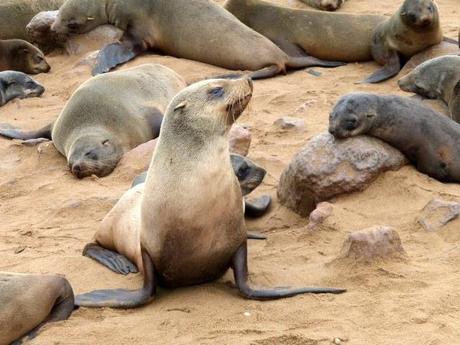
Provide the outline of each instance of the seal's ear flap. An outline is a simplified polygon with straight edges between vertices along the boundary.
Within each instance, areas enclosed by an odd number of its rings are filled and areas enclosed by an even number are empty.
[[[184,101],[180,103],[174,108],[174,111],[185,108],[187,106],[187,102],[185,101]]]

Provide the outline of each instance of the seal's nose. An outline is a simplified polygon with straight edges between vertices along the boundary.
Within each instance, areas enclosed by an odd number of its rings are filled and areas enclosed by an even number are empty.
[[[83,177],[82,174],[82,168],[80,164],[78,163],[71,165],[71,170],[72,174],[76,176],[77,178],[81,179]]]

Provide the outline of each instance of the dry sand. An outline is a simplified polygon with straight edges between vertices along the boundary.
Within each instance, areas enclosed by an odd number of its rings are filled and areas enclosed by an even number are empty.
[[[248,229],[268,234],[268,241],[251,241],[249,247],[251,281],[260,286],[334,286],[348,288],[344,295],[307,295],[271,302],[247,301],[237,295],[230,272],[215,283],[172,291],[162,290],[152,304],[136,310],[80,309],[67,321],[48,326],[32,344],[193,344],[316,345],[331,344],[334,338],[340,338],[344,344],[408,344],[445,345],[460,344],[460,220],[454,220],[437,233],[427,233],[417,224],[416,219],[424,205],[434,197],[460,201],[460,185],[442,184],[408,166],[396,172],[385,173],[363,193],[335,197],[333,214],[322,229],[312,232],[306,230],[308,222],[276,203],[276,187],[281,173],[292,157],[311,137],[327,129],[329,111],[340,96],[354,90],[400,94],[395,79],[378,85],[354,85],[377,68],[374,62],[331,69],[313,68],[322,73],[319,77],[300,71],[256,83],[252,104],[238,122],[252,126],[253,142],[249,157],[269,170],[264,184],[256,193],[270,193],[275,199],[270,214],[256,221],[248,221]],[[69,279],[77,294],[98,288],[137,287],[142,283],[140,275],[120,276],[80,255],[82,248],[92,237],[100,221],[130,184],[130,176],[113,175],[105,178],[77,180],[69,172],[64,157],[60,156],[51,144],[29,147],[0,139],[0,271],[62,273]],[[22,128],[33,129],[46,125],[56,117],[74,90],[91,75],[87,67],[73,67],[80,58],[55,55],[49,58],[53,71],[35,77],[48,88],[43,97],[13,102],[0,109],[0,120]],[[365,266],[328,264],[337,256],[347,233],[367,227],[386,224],[397,228],[409,258],[402,262],[387,261]],[[148,62],[161,63],[175,70],[191,81],[222,72],[219,68],[191,61],[169,57],[151,55],[139,58],[125,67]],[[392,14],[398,7],[402,0],[348,0],[341,10],[359,13]],[[460,0],[438,0],[445,35],[456,38],[460,19]],[[274,120],[287,115],[302,118],[306,121],[306,132],[284,132],[273,126]],[[295,0],[277,0],[282,4],[302,8],[307,7]]]

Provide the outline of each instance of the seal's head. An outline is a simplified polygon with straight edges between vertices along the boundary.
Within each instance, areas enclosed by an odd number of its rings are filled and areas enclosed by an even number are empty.
[[[319,3],[319,8],[323,10],[330,11],[334,11],[338,9],[343,3],[344,0],[320,0]]]
[[[435,4],[432,0],[405,0],[399,12],[402,20],[405,24],[415,29],[426,29],[435,25],[439,24],[439,15],[438,10]]]
[[[266,170],[257,165],[249,159],[240,155],[236,154],[230,154],[231,162],[236,176],[240,184],[241,190],[243,195],[246,195],[252,192],[256,187],[260,185],[264,178],[266,174]]]
[[[85,33],[90,31],[99,25],[106,24],[108,20],[105,9],[105,1],[85,0],[67,0],[60,8],[56,20],[51,26],[51,30],[61,34],[81,33]]]
[[[38,97],[42,95],[45,90],[45,88],[26,74],[21,72],[13,71],[5,71],[0,73],[0,104],[4,104],[11,100],[15,98],[21,98]]]
[[[342,97],[335,106],[330,115],[329,122],[329,132],[337,138],[345,138],[367,133],[372,126],[374,121],[377,116],[377,106],[374,95],[362,93],[352,93]]]
[[[122,156],[123,152],[120,146],[117,142],[107,135],[93,133],[81,136],[73,143],[69,150],[68,159],[69,167],[72,173],[78,178],[82,178],[94,175],[100,177],[104,177],[111,173]]]
[[[30,74],[47,73],[51,68],[48,64],[42,51],[33,45],[26,41],[22,40],[12,39],[13,40],[6,40],[9,52],[10,69]]]

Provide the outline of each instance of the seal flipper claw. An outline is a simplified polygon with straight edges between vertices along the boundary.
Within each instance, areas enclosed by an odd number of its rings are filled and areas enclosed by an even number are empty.
[[[270,206],[271,202],[271,197],[268,195],[263,195],[259,197],[251,200],[245,200],[245,216],[252,217],[250,218],[255,218],[263,216],[267,211]]]
[[[399,73],[402,67],[399,55],[396,51],[391,51],[389,55],[384,66],[375,72],[365,80],[361,83],[378,83],[389,79],[393,77]]]
[[[125,275],[138,272],[136,265],[123,255],[101,247],[94,243],[88,243],[83,250],[82,255],[90,258],[96,261],[105,266],[114,272]]]
[[[263,300],[268,300],[291,297],[301,294],[308,293],[330,293],[337,294],[345,292],[345,289],[331,288],[296,288],[292,289],[286,288],[257,290],[248,286],[247,248],[247,244],[245,241],[240,247],[234,255],[232,261],[232,266],[234,273],[235,282],[241,294],[248,299]]]
[[[93,68],[92,73],[93,76],[104,73],[108,72],[112,69],[119,65],[129,61],[133,59],[141,53],[141,49],[136,49],[136,45],[129,41],[125,41],[121,42],[117,42],[113,43],[107,45],[98,53],[96,66]]]
[[[119,289],[107,290],[97,290],[76,296],[75,301],[75,305],[85,307],[105,307],[126,309],[135,308],[146,304],[152,300],[156,291],[156,285],[155,269],[152,260],[147,252],[142,248],[142,255],[144,271],[144,279],[143,288],[136,290]]]

